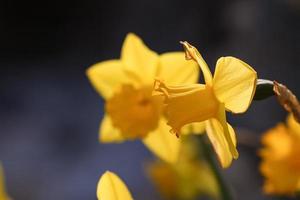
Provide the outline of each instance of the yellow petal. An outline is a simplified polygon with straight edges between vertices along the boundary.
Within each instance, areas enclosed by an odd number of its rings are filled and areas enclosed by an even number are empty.
[[[184,41],[186,42],[181,42],[185,50],[186,59],[188,60],[192,59],[197,62],[203,73],[205,81],[205,83],[211,86],[212,82],[212,75],[210,70],[207,64],[200,53],[195,47],[191,45],[188,42]]]
[[[121,59],[125,66],[125,69],[130,72],[136,75],[135,79],[140,79],[141,83],[148,84],[152,84],[158,69],[158,55],[153,51],[148,48],[139,37],[132,33],[129,33],[126,37],[126,38],[123,44],[121,55]]]
[[[237,159],[238,157],[238,153],[236,147],[236,138],[235,133],[233,129],[233,128],[229,125],[229,127],[226,119],[226,113],[225,109],[224,104],[220,104],[219,107],[218,114],[217,118],[221,125],[222,125],[224,134],[226,140],[230,150],[233,156],[233,158]],[[229,128],[231,127],[231,129]]]
[[[220,162],[222,167],[225,168],[229,167],[232,161],[233,157],[228,146],[228,144],[226,138],[225,139],[223,128],[221,124],[217,119],[213,118],[210,118],[212,119],[206,121],[206,131],[209,138],[211,142],[218,157],[219,162]],[[228,128],[231,135],[234,136],[234,131],[232,127],[228,124]]]
[[[128,78],[124,72],[123,69],[123,64],[118,60],[108,60],[110,61],[106,61],[98,63],[94,65],[87,69],[87,75],[89,79],[93,86],[101,96],[105,99],[107,99],[113,96],[114,92],[119,88],[121,84],[127,83],[129,82]]]
[[[161,118],[157,129],[149,133],[147,137],[143,139],[143,143],[156,155],[163,160],[168,161],[166,162],[174,163],[177,161],[179,153],[180,147],[180,140],[173,135],[169,132],[170,128],[171,127],[167,126],[166,121],[165,119]]]
[[[174,52],[170,53],[166,53],[162,54],[159,58],[159,70],[157,76],[166,82],[166,84],[177,85],[195,83],[198,81],[199,72],[199,68],[198,68],[196,63],[192,61],[189,61],[185,60],[184,53],[182,52]]]
[[[97,188],[97,198],[100,200],[131,200],[133,199],[128,189],[122,180],[115,174],[111,172],[108,171],[104,173],[100,179]]]
[[[99,135],[99,141],[104,143],[117,142],[122,142],[124,139],[119,129],[115,128],[112,123],[112,121],[109,115],[106,114],[103,118],[103,119],[100,126]]]
[[[238,59],[233,57],[221,57],[217,62],[213,82],[213,86],[215,94],[219,101],[225,104],[225,108],[229,110],[234,113],[240,113],[245,112],[250,105],[254,95],[256,87],[257,74],[249,65]]]
[[[218,113],[217,118],[213,118],[209,120],[208,120],[206,129],[208,136],[211,141],[221,163],[222,167],[227,167],[231,164],[232,158],[237,159],[238,157],[238,152],[236,148],[236,139],[234,130],[226,121],[226,116],[225,109],[223,104],[220,104],[220,105]]]

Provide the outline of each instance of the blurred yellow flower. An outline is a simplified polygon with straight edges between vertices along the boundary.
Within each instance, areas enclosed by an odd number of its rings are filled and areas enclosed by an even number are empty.
[[[206,131],[211,141],[221,163],[222,167],[228,167],[231,163],[233,158],[235,159],[239,156],[236,147],[236,142],[235,133],[232,127],[227,123],[225,110],[235,113],[242,113],[246,111],[250,104],[254,95],[256,87],[257,74],[249,65],[238,59],[233,57],[222,57],[217,61],[215,73],[213,77],[206,63],[197,49],[186,42],[182,42],[186,53],[186,59],[192,59],[198,63],[204,75],[205,84],[190,84],[170,86],[161,80],[157,79],[154,86],[154,95],[163,95],[165,98],[166,108],[168,119],[168,124],[173,128],[170,130],[178,136],[183,126],[190,123],[206,121]]]
[[[133,199],[128,189],[122,180],[115,174],[109,171],[106,171],[101,177],[98,183],[97,190],[97,198],[100,200],[133,200]]]
[[[0,164],[0,200],[9,200],[9,198],[6,192],[5,187],[4,173],[3,170],[1,163]]]
[[[200,151],[197,147],[201,146],[197,142],[194,137],[189,136],[183,138],[182,146],[179,159],[177,163],[173,165],[162,161],[158,161],[151,163],[147,166],[147,169],[149,176],[165,199],[180,200],[180,199],[189,200],[197,199],[200,195],[208,195],[215,198],[218,198],[219,191],[218,190],[218,185],[210,168],[206,162],[201,159],[201,154],[197,153]]]
[[[162,77],[168,84],[188,84],[197,83],[199,72],[194,62],[184,60],[184,52],[172,52],[159,55],[146,47],[142,40],[131,32],[127,36],[123,44],[120,59],[104,61],[91,66],[87,71],[88,77],[95,88],[105,100],[105,115],[100,126],[99,140],[102,142],[121,142],[125,140],[141,139],[146,146],[159,157],[170,162],[174,162],[177,158],[180,145],[180,141],[173,137],[168,132],[169,128],[166,124],[163,107],[162,98],[152,96],[153,81],[157,76]],[[199,126],[194,125],[187,130],[189,131],[199,131]]]
[[[259,153],[262,159],[260,166],[260,170],[265,178],[264,186],[263,188],[264,192],[268,194],[285,195],[291,195],[295,193],[300,191],[300,126],[294,119],[292,115],[290,115],[287,120],[287,125],[280,123],[276,126],[265,133],[262,138],[262,143],[264,146]]]

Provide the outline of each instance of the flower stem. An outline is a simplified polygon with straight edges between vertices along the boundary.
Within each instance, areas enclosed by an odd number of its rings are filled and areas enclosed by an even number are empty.
[[[214,159],[213,158],[212,149],[210,145],[207,142],[204,135],[200,135],[199,138],[200,143],[202,150],[202,152],[213,173],[218,184],[221,200],[233,200],[231,193],[224,180]]]

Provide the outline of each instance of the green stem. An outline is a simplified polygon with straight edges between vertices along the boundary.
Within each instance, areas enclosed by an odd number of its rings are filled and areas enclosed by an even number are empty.
[[[231,193],[224,180],[222,176],[216,163],[213,158],[212,149],[210,145],[208,144],[207,143],[204,137],[204,135],[201,135],[199,138],[200,144],[202,148],[203,152],[203,154],[205,157],[214,175],[219,187],[220,197],[221,195],[221,200],[233,200]]]

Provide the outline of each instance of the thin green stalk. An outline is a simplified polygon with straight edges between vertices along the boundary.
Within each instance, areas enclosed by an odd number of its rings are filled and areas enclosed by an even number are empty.
[[[203,152],[203,154],[211,168],[219,187],[219,189],[220,195],[222,200],[233,200],[233,198],[230,191],[225,182],[218,168],[216,163],[213,158],[212,149],[210,145],[205,141],[205,136],[203,135],[202,134],[199,138],[200,144],[202,148]]]

